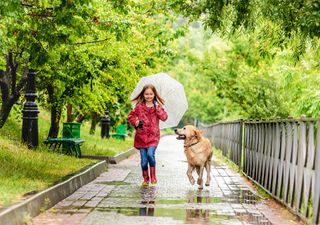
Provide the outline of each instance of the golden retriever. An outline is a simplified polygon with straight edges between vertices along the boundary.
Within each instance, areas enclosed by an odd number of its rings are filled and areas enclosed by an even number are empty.
[[[192,186],[195,182],[195,181],[192,175],[193,170],[196,169],[198,176],[197,184],[199,185],[199,189],[203,189],[203,181],[202,177],[204,168],[206,169],[207,175],[207,179],[205,185],[209,187],[211,176],[210,178],[211,167],[212,149],[210,141],[206,138],[202,136],[202,131],[195,127],[191,125],[187,125],[180,129],[175,129],[175,133],[178,135],[177,138],[179,140],[184,140],[184,151],[186,155],[188,166],[187,175]]]

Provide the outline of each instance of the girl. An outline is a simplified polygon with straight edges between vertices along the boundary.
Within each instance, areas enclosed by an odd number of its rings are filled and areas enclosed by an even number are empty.
[[[164,100],[158,94],[155,87],[150,84],[148,84],[143,87],[142,91],[131,101],[136,101],[136,105],[134,109],[129,113],[128,118],[128,122],[136,128],[136,131],[134,141],[134,147],[140,150],[141,162],[142,173],[144,181],[143,180],[143,185],[146,186],[149,184],[149,180],[148,163],[150,167],[150,171],[151,183],[154,184],[157,182],[155,172],[155,151],[159,142],[160,138],[159,120],[165,121],[168,117],[165,111],[162,106],[164,104]]]

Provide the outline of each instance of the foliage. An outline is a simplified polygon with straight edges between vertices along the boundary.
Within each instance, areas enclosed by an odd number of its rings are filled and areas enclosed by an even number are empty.
[[[159,70],[172,56],[172,52],[168,45],[173,39],[182,34],[182,29],[172,30],[172,21],[176,17],[169,12],[165,1],[158,1],[151,4],[147,1],[123,1],[77,0],[67,1],[61,0],[20,1],[12,0],[0,4],[2,27],[0,34],[2,41],[0,47],[4,57],[10,51],[16,52],[16,57],[19,67],[18,78],[22,77],[22,68],[33,69],[39,71],[37,76],[39,96],[38,100],[42,106],[52,110],[52,129],[57,129],[57,122],[60,118],[64,106],[67,102],[73,105],[77,115],[88,115],[93,112],[102,114],[107,107],[109,111],[113,121],[124,120],[126,111],[130,108],[128,97],[139,77]],[[0,69],[5,69],[7,62],[1,56]]]
[[[185,121],[191,122],[196,118],[207,123],[218,121],[242,118],[246,119],[273,118],[287,118],[288,116],[299,117],[304,114],[310,117],[318,117],[320,108],[318,91],[319,81],[319,65],[317,61],[319,54],[319,42],[317,38],[309,39],[307,38],[305,42],[301,42],[301,36],[297,34],[288,39],[285,38],[285,34],[281,30],[281,26],[266,20],[260,22],[259,26],[253,32],[244,32],[240,28],[232,35],[205,31],[200,28],[191,27],[188,35],[180,40],[178,57],[168,69],[180,80],[184,83],[189,103],[189,109],[185,116]],[[296,53],[300,45],[306,53]]]
[[[210,27],[213,31],[230,29],[230,26],[226,26],[226,24],[231,25],[231,30],[243,27],[251,29],[255,29],[260,20],[266,19],[278,24],[285,33],[287,37],[291,37],[292,33],[300,32],[306,36],[313,37],[320,37],[319,10],[320,4],[319,0],[314,0],[310,1],[306,0],[298,1],[285,0],[281,1],[271,0],[253,0],[247,1],[243,0],[229,1],[217,0],[219,1],[193,0],[170,0],[171,6],[181,13],[190,18],[197,19],[203,19],[205,26]],[[225,22],[230,21],[230,23]]]
[[[203,59],[203,52],[206,48],[205,35],[204,31],[200,28],[190,28],[190,31],[186,37],[180,38],[176,44],[176,48],[178,49],[177,56],[170,66],[167,67],[171,74],[184,85],[185,92],[186,92],[189,105],[188,110],[184,116],[184,123],[189,123],[196,119],[205,122],[211,122],[219,120],[228,116],[230,116],[226,106],[230,102],[222,100],[217,96],[217,90],[213,83],[205,77],[203,68],[199,66]],[[197,27],[196,23],[194,26]]]

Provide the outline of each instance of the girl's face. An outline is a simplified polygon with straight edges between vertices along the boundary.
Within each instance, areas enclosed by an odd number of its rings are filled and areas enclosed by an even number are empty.
[[[151,88],[147,88],[144,92],[144,98],[146,102],[153,102],[154,97],[155,95]]]

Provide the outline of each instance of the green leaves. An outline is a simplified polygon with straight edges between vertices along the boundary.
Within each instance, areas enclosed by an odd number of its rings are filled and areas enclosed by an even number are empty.
[[[207,1],[203,0],[199,1],[193,0],[170,0],[170,3],[173,8],[187,17],[196,20],[201,19],[204,23],[204,25],[214,31],[228,32],[232,32],[240,28],[244,28],[248,30],[255,30],[259,21],[266,19],[280,26],[287,38],[291,38],[292,33],[301,32],[303,35],[311,37],[320,37],[319,21],[320,17],[319,11],[320,7],[320,3],[319,0],[306,1],[308,0],[299,1],[285,0],[281,1],[273,0],[262,0],[258,1],[254,0],[246,1],[248,0],[225,1],[221,0],[217,1]]]
[[[135,1],[67,0],[34,0],[22,1],[9,0],[0,3],[0,36],[1,40],[0,45],[0,69],[5,69],[7,64],[3,57],[10,51],[14,52],[19,68],[19,74],[26,68],[39,71],[37,78],[37,89],[40,94],[38,100],[42,106],[48,108],[55,106],[58,111],[67,103],[71,103],[78,114],[102,113],[108,108],[112,121],[124,119],[131,106],[129,96],[140,76],[158,72],[162,65],[167,63],[173,53],[168,43],[178,36],[172,28],[172,24],[175,16],[170,13],[165,0],[151,2],[144,0]],[[183,29],[179,29],[180,34]]]
[[[299,117],[304,114],[310,117],[318,117],[320,108],[319,87],[320,83],[319,76],[319,50],[320,43],[318,38],[307,38],[298,33],[292,33],[291,39],[287,39],[285,33],[279,25],[268,20],[263,20],[258,22],[255,30],[243,32],[241,28],[231,34],[211,33],[200,29],[190,28],[190,32],[187,36],[179,40],[177,58],[172,65],[171,70],[179,80],[183,82],[189,103],[189,108],[183,120],[191,122],[196,118],[207,123],[223,120],[245,118],[257,119],[266,118],[287,118],[288,116]]]

